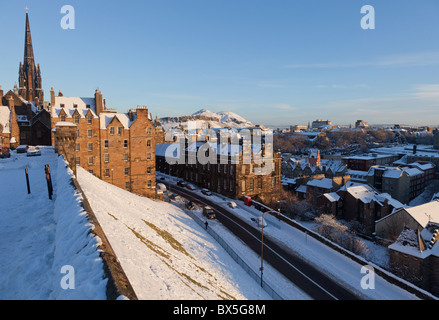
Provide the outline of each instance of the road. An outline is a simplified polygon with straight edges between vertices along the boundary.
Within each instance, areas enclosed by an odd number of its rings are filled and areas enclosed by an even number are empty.
[[[316,300],[357,300],[360,298],[343,287],[332,278],[300,258],[288,249],[276,243],[264,234],[264,242],[263,257],[265,262],[267,262],[281,273],[312,298]],[[216,211],[217,220],[220,222],[236,236],[242,240],[246,245],[261,256],[261,231],[238,217],[214,202],[185,188],[173,185],[171,190],[187,199],[199,204],[208,205]]]

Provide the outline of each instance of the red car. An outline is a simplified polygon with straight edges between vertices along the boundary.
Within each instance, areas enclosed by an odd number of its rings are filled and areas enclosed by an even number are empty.
[[[6,147],[0,147],[0,158],[9,158],[11,157],[10,153],[10,149]]]

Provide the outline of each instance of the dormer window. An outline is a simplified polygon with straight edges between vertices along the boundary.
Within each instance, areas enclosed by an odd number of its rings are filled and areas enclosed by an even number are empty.
[[[65,108],[65,104],[60,104],[61,109],[62,108]]]
[[[61,121],[64,122],[66,121],[66,116],[65,115],[61,115]]]
[[[86,106],[87,109],[90,109],[91,107],[88,103]]]
[[[77,109],[79,107],[77,106],[79,105],[75,104],[74,103],[73,108]]]

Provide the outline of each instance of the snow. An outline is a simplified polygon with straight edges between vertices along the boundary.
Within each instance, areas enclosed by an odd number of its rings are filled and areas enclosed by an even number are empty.
[[[33,158],[13,152],[11,158],[0,160],[1,194],[3,198],[0,227],[0,299],[86,299],[104,299],[107,281],[104,277],[102,260],[99,253],[100,239],[92,235],[92,227],[81,205],[81,196],[71,184],[72,171],[66,168],[62,157],[57,157],[52,147],[42,147],[42,156]],[[102,181],[78,167],[78,180],[139,299],[163,300],[236,299],[267,300],[272,298],[230,256],[182,207],[183,201],[169,203],[137,196]],[[377,276],[374,290],[361,290],[361,265],[323,244],[309,235],[312,231],[305,233],[269,215],[264,216],[268,225],[264,230],[264,235],[282,244],[341,283],[369,299],[386,299],[397,300],[416,299],[415,296]],[[209,226],[257,273],[260,265],[260,257],[232,235],[217,221],[210,221]],[[310,299],[266,262],[264,266],[264,279],[283,299]],[[244,206],[243,201],[235,201],[239,207],[230,210],[243,219],[259,218],[262,214],[254,208]],[[75,271],[75,290],[61,288],[63,266],[72,266]],[[46,163],[50,165],[54,190],[53,200],[48,199],[44,167]],[[24,172],[28,167],[32,194],[27,194]],[[210,198],[225,206],[231,200],[214,194]],[[201,210],[198,208],[191,213],[202,219]]]
[[[10,111],[8,107],[4,106],[0,106],[0,133],[6,133],[4,134],[10,133]],[[0,102],[1,104],[1,100]]]
[[[2,204],[0,227],[0,300],[16,299],[25,300],[80,299],[105,299],[107,280],[103,279],[103,265],[97,246],[100,240],[89,233],[92,229],[80,204],[81,199],[70,183],[71,171],[66,169],[64,161],[55,154],[53,148],[41,147],[42,156],[29,158],[24,154],[11,153],[11,158],[0,160],[0,173]],[[64,266],[73,266],[75,281],[75,290],[68,290],[61,288],[61,282],[66,274],[61,273]],[[47,163],[50,166],[54,191],[53,200],[49,200],[44,167]],[[27,194],[25,175],[25,168],[28,168],[31,194]]]
[[[271,298],[227,253],[204,229],[193,220],[180,208],[163,201],[156,201],[133,194],[101,181],[81,168],[78,168],[78,180],[87,198],[118,258],[139,299],[156,300],[178,300],[182,299],[195,300],[204,299],[213,300],[222,299],[255,300]]]
[[[199,129],[216,128],[248,128],[255,127],[254,124],[243,117],[235,113],[231,112],[213,112],[206,109],[202,109],[189,116],[183,116],[189,119],[181,123],[179,119],[171,118],[168,122],[168,118],[161,118],[160,122],[163,126],[165,131],[168,132],[173,128],[176,128],[182,126],[187,130],[188,125],[187,121],[191,121],[191,123],[195,124],[195,128]],[[194,117],[204,117],[212,119],[210,120],[199,120]]]
[[[335,280],[357,293],[365,299],[380,300],[417,300],[417,297],[401,288],[388,282],[380,276],[375,275],[375,289],[371,290],[361,289],[361,281],[364,275],[361,271],[362,266],[346,256],[325,245],[321,242],[308,235],[314,232],[310,229],[306,234],[270,215],[266,214],[264,218],[268,225],[264,230],[264,237],[269,237],[273,240],[286,246],[293,252],[300,256],[315,267],[324,271]],[[250,222],[252,218],[260,217],[262,213],[253,207],[246,207],[242,201],[233,200],[238,206],[238,208],[231,210],[239,217]],[[373,249],[372,253],[375,262],[369,261],[367,263],[374,268],[379,268],[379,265],[385,265],[385,255],[387,255],[387,249],[370,243],[369,247]],[[206,196],[197,190],[201,196],[208,198],[225,207],[231,199],[215,193],[211,196]],[[285,290],[282,286],[286,284],[280,282],[275,282],[280,295],[288,294],[288,290]],[[247,253],[244,257],[251,256],[251,253]],[[172,181],[177,181],[176,177],[172,177]],[[264,271],[264,279],[266,276]]]

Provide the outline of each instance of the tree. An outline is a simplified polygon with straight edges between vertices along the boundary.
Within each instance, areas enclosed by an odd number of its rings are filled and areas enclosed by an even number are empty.
[[[337,221],[333,215],[323,214],[313,220],[316,224],[313,229],[318,233],[329,240],[354,253],[362,256],[366,256],[369,254],[369,250],[365,242],[360,239],[356,237],[355,233],[350,230],[347,226]]]

